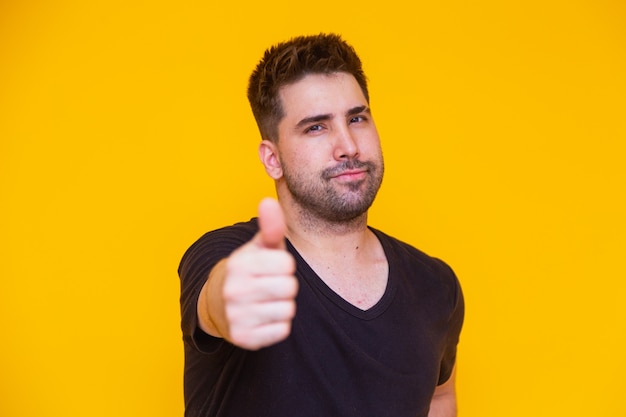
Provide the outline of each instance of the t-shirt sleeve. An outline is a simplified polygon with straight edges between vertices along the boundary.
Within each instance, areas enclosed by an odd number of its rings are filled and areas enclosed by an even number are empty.
[[[246,223],[242,223],[209,232],[196,241],[185,253],[182,258],[178,270],[181,286],[180,304],[181,308],[181,325],[184,342],[191,345],[200,352],[209,353],[215,351],[223,341],[219,338],[213,337],[205,333],[198,327],[197,312],[197,303],[200,292],[212,268],[221,260],[227,257],[236,249],[251,239],[258,229],[256,218]]]
[[[460,284],[456,276],[450,267],[442,261],[439,261],[450,282],[450,311],[442,358],[440,366],[440,371],[438,385],[445,383],[451,376],[456,360],[457,352],[457,348],[464,319],[464,298]]]

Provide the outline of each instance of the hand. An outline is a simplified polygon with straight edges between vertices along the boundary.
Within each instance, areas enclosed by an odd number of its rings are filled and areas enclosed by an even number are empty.
[[[298,283],[295,277],[295,260],[286,249],[285,240],[286,226],[282,209],[277,201],[269,198],[261,201],[258,212],[259,231],[252,240],[232,253],[225,265],[225,277],[222,292],[224,312],[228,328],[226,338],[235,345],[251,350],[255,350],[284,340],[291,333],[291,323],[296,311],[295,299],[298,289]]]

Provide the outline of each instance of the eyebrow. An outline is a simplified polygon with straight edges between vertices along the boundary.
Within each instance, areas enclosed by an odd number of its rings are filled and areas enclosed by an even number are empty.
[[[301,120],[296,124],[295,129],[298,129],[308,124],[313,123],[329,120],[333,118],[333,114],[321,114],[316,116],[307,117]],[[346,111],[345,116],[350,116],[364,112],[370,113],[369,107],[365,105],[360,105],[362,106],[357,106],[350,109]]]
[[[368,106],[364,105],[360,106],[358,106],[348,110],[346,113],[346,116],[350,116],[364,112],[369,114],[370,112],[370,110]]]

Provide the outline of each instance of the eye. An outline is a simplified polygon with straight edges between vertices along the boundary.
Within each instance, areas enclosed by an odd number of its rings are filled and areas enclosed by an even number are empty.
[[[352,124],[353,123],[358,123],[366,121],[366,118],[363,116],[358,115],[360,116],[355,116],[351,118],[349,122]]]
[[[307,133],[313,133],[321,131],[323,129],[322,125],[316,124],[317,125],[308,126],[310,127],[306,128],[304,132]]]

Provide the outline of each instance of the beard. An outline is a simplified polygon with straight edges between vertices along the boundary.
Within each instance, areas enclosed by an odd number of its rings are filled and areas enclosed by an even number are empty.
[[[302,174],[283,165],[283,172],[286,185],[294,200],[306,214],[331,223],[347,222],[355,219],[367,212],[374,200],[382,182],[384,171],[384,164],[382,157],[376,162],[369,161],[363,162],[356,160],[347,160],[331,168],[324,169],[315,180],[305,179]],[[341,184],[335,184],[332,178],[345,171],[353,169],[365,169],[367,174],[362,180]]]

